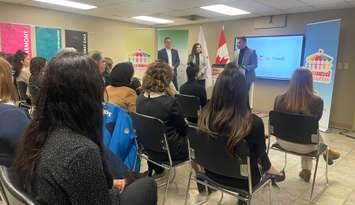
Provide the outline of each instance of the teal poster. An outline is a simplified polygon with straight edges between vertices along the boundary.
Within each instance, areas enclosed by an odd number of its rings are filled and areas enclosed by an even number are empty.
[[[43,57],[49,60],[60,50],[62,46],[61,29],[52,28],[36,27],[36,53],[38,57]]]

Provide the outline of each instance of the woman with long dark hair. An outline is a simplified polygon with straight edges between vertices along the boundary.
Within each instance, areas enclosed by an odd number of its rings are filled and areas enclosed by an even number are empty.
[[[313,79],[311,71],[303,68],[300,68],[295,70],[290,81],[288,89],[285,93],[276,97],[274,105],[274,110],[284,112],[303,114],[313,116],[320,120],[322,116],[323,110],[323,101],[320,96],[318,96],[314,90],[313,85]],[[306,154],[315,151],[317,148],[317,146],[311,145],[303,145],[295,143],[291,143],[280,139],[277,139],[278,144],[285,149],[291,151],[297,152],[302,154]],[[304,181],[308,182],[310,181],[312,165],[312,159],[303,156],[301,160],[302,164],[302,171],[298,174]],[[340,154],[336,151],[329,149],[329,159],[328,164],[333,164],[333,161],[339,158]],[[323,137],[319,138],[322,143],[325,143]],[[324,157],[326,159],[325,154]]]
[[[197,69],[198,67],[198,72],[197,79],[200,84],[204,87],[205,87],[205,81],[207,77],[207,64],[206,59],[203,54],[202,51],[201,44],[199,43],[195,43],[192,48],[190,55],[188,57],[188,65],[194,65]]]
[[[30,59],[27,53],[21,50],[18,50],[14,55],[12,59],[13,68],[14,72],[14,82],[16,87],[18,91],[20,100],[24,100],[28,101],[29,100],[29,96],[27,94],[28,87],[30,75],[29,67],[30,65]]]
[[[131,88],[131,81],[133,77],[134,73],[134,69],[132,64],[128,62],[124,62],[126,63],[120,63],[115,66],[112,70],[110,75],[111,85],[106,88],[108,96],[108,102],[111,103],[121,106],[121,107],[129,112],[135,112],[136,110],[136,103],[137,95],[135,91]]]
[[[139,197],[133,196],[129,187],[120,194],[118,190],[122,181],[113,180],[104,156],[105,151],[102,142],[103,108],[103,94],[104,86],[96,63],[88,57],[82,56],[75,52],[65,52],[58,55],[50,61],[44,77],[37,104],[37,108],[34,113],[33,118],[17,150],[16,160],[14,165],[23,180],[25,189],[41,204],[115,204],[156,204],[156,198],[153,183],[145,195],[138,193]],[[147,177],[145,183],[151,183]]]
[[[281,181],[285,178],[284,173],[281,173],[272,167],[271,163],[266,153],[264,126],[262,119],[251,112],[248,102],[248,90],[244,75],[237,69],[225,69],[219,76],[213,90],[212,97],[211,99],[203,109],[199,117],[198,125],[199,129],[205,132],[217,134],[220,137],[228,137],[226,146],[226,150],[233,155],[235,155],[237,144],[243,139],[245,139],[249,145],[251,162],[252,182],[253,186],[259,183],[262,173],[259,173],[258,165],[262,166],[262,171],[272,176],[277,181]],[[218,182],[227,185],[248,190],[248,181],[236,179],[224,176],[205,170],[207,175]]]
[[[46,65],[46,59],[42,57],[35,57],[31,59],[30,65],[30,69],[31,75],[29,79],[29,83],[28,88],[31,100],[31,103],[34,105],[37,99],[40,88],[40,84],[43,77],[44,68]]]

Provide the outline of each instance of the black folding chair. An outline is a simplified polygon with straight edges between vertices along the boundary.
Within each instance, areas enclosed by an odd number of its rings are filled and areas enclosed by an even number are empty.
[[[269,114],[269,134],[268,149],[270,149],[270,138],[272,136],[285,141],[305,145],[316,145],[317,149],[313,152],[307,154],[303,154],[286,150],[281,147],[278,143],[272,144],[271,149],[283,152],[285,153],[284,170],[285,170],[287,163],[287,153],[303,157],[307,157],[316,160],[316,164],[313,179],[311,191],[310,200],[312,200],[316,176],[318,167],[319,159],[322,154],[326,153],[326,172],[325,176],[327,185],[328,185],[328,147],[324,144],[319,141],[320,137],[318,120],[314,117],[300,114],[277,112],[278,111],[271,111]]]
[[[176,94],[175,96],[177,100],[177,101],[181,108],[184,116],[188,121],[193,123],[197,123],[198,116],[198,112],[199,112],[201,108],[200,104],[200,100],[198,97],[190,95]]]
[[[19,178],[14,170],[10,168],[6,168],[5,166],[0,166],[0,185],[3,199],[7,205],[34,205],[36,204],[34,200],[23,190]]]
[[[175,168],[190,162],[188,159],[176,161],[172,159],[165,131],[166,131],[166,127],[164,123],[159,119],[153,117],[140,114],[136,113],[130,113],[131,117],[132,117],[133,125],[136,131],[137,139],[139,147],[139,156],[144,159],[158,166],[163,168],[168,171],[168,178],[166,183],[159,185],[162,186],[166,185],[165,193],[162,204],[164,204],[167,196],[169,186],[169,182],[175,178]],[[149,158],[149,154],[147,150],[156,152],[165,153],[168,157],[168,161],[166,162],[155,161]]]
[[[223,198],[223,193],[229,194],[249,204],[254,194],[261,190],[265,185],[269,185],[269,199],[271,204],[271,180],[265,176],[257,185],[253,187],[252,184],[250,161],[249,154],[249,147],[246,141],[242,140],[237,146],[236,150],[237,152],[235,157],[228,153],[226,149],[227,137],[220,137],[210,134],[205,133],[190,125],[188,134],[189,144],[189,155],[190,160],[202,166],[204,169],[222,176],[245,180],[248,182],[248,190],[227,186],[219,183],[207,176],[203,171],[196,174],[196,177],[192,177],[192,167],[189,174],[189,179],[185,197],[185,205],[187,204],[188,192],[190,188],[190,183],[192,179],[205,186],[214,189],[222,192],[221,202]]]

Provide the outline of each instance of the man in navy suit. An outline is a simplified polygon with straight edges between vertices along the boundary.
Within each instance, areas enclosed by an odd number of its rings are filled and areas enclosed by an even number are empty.
[[[177,69],[180,64],[180,61],[178,51],[172,48],[172,40],[170,37],[166,37],[165,36],[164,41],[165,48],[162,49],[158,51],[158,60],[167,63],[172,67],[173,71],[173,78],[172,80],[175,87],[178,91],[177,74]]]
[[[251,108],[253,108],[254,85],[254,84],[256,76],[255,73],[255,69],[257,68],[258,62],[257,55],[255,50],[247,47],[247,41],[246,37],[237,37],[237,46],[238,50],[236,58],[236,63],[241,69],[244,72],[247,84],[247,87],[249,91],[249,103]]]

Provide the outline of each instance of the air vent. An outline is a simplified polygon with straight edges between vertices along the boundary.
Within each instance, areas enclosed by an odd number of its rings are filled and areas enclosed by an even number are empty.
[[[207,19],[206,17],[197,15],[189,15],[185,16],[179,16],[178,18],[186,19],[190,21],[196,21],[200,20]]]

